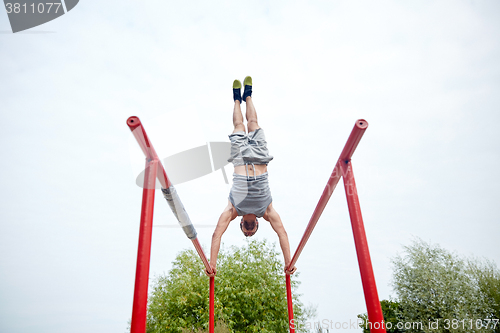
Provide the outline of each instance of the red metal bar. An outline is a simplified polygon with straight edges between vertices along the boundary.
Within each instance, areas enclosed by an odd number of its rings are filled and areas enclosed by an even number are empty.
[[[294,266],[300,255],[315,227],[321,215],[329,200],[341,177],[341,172],[337,165],[336,165],[330,177],[324,190],[308,224],[301,240],[288,267],[288,270]]]
[[[146,166],[145,181],[148,186],[143,189],[143,196],[141,212],[138,250],[136,270],[136,275],[132,316],[131,325],[131,333],[146,333],[146,328],[147,300],[148,292],[149,273],[153,216],[154,208],[154,197],[155,193],[154,184],[156,180],[157,167],[158,163],[157,160],[148,161]],[[149,186],[153,183],[153,187]]]
[[[287,296],[288,316],[289,319],[288,322],[290,333],[295,333],[296,324],[294,320],[293,309],[293,305],[291,289],[291,281],[290,274],[286,274],[286,288]]]
[[[340,155],[339,159],[346,161],[346,160],[350,160],[362,137],[364,133],[368,126],[368,121],[362,119],[357,120],[353,129],[345,145],[343,150]]]
[[[376,286],[366,235],[363,222],[360,205],[351,162],[349,161],[343,163],[342,167],[344,176],[344,184],[351,221],[358,261],[368,314],[368,319],[371,324],[370,332],[386,332],[383,320],[384,320]]]
[[[214,333],[214,280],[215,278],[214,277],[210,277],[210,287],[209,306],[209,333]]]
[[[158,169],[155,173],[163,188],[169,188],[171,184],[163,166],[159,159],[157,154],[139,118],[134,116],[127,118],[127,124],[129,127],[144,153],[147,159],[152,160],[157,160]],[[212,272],[212,270],[197,238],[192,241],[197,251],[207,270],[207,271]],[[148,173],[147,166],[146,167],[146,174]],[[145,184],[144,188],[148,188]],[[154,184],[152,189],[155,189]],[[145,182],[147,178],[145,175]],[[151,186],[150,184],[147,186]]]
[[[148,160],[158,160],[158,164],[157,177],[162,187],[166,189],[170,187],[171,183],[159,158],[151,142],[148,137],[144,128],[139,118],[134,116],[127,118],[127,124],[132,132],[143,152]],[[153,182],[153,190],[155,186]],[[144,188],[146,188],[146,184],[144,184]]]
[[[338,162],[334,168],[325,188],[312,215],[300,242],[288,267],[288,269],[294,266],[296,263],[311,234],[338,183],[342,175],[342,169]],[[355,125],[348,139],[340,156],[339,161],[342,160],[350,159],[363,135],[368,125],[368,121],[361,119],[356,121]]]
[[[202,248],[197,238],[196,238],[192,240],[192,242],[194,246],[206,268],[208,272],[212,272],[212,269]]]

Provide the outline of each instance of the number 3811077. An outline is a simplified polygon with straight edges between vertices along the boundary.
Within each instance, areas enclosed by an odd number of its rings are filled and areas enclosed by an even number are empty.
[[[20,13],[40,13],[38,14],[47,13],[58,13],[62,3],[41,3],[35,4],[33,3],[29,5],[25,3],[5,3],[6,9],[8,14],[15,13],[15,14]]]
[[[473,319],[468,320],[462,319],[464,320],[452,319],[454,320],[446,319],[444,321],[444,328],[448,330],[455,330],[460,328],[463,329],[471,329],[475,328],[478,329],[487,328],[491,325],[494,330],[498,323],[499,319],[478,319],[474,321]]]

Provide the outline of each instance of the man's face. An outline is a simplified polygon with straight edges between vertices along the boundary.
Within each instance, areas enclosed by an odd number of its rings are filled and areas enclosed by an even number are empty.
[[[240,227],[243,233],[248,237],[252,236],[257,232],[258,228],[258,223],[257,218],[255,214],[248,214],[243,216],[240,225]]]

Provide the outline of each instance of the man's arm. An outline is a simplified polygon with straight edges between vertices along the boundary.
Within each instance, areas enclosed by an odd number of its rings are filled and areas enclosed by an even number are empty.
[[[210,265],[214,273],[214,274],[209,274],[206,272],[208,276],[214,276],[216,271],[216,267],[217,259],[220,247],[221,239],[222,236],[226,230],[230,222],[237,217],[237,213],[235,209],[229,201],[228,204],[220,216],[215,230],[212,237],[211,250],[210,261]]]
[[[283,254],[285,262],[285,272],[288,274],[293,274],[296,270],[295,266],[288,271],[286,269],[289,265],[291,261],[290,248],[288,237],[279,215],[273,207],[271,203],[268,207],[263,217],[265,220],[269,221],[273,229],[277,234],[279,238],[280,244]]]

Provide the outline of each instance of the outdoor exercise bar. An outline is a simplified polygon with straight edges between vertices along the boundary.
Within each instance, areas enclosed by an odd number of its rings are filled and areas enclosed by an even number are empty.
[[[143,188],[143,198],[141,212],[138,252],[136,271],[136,276],[131,327],[131,333],[145,333],[146,329],[147,301],[149,274],[152,228],[155,188],[156,179],[158,179],[161,185],[163,194],[173,212],[187,236],[192,242],[204,265],[208,272],[212,273],[212,269],[198,240],[196,231],[190,220],[174,187],[171,183],[159,158],[138,117],[133,117],[127,118],[127,124],[129,127],[146,157],[146,167]],[[214,277],[210,277],[209,324],[209,332],[214,333]]]
[[[163,194],[173,212],[187,236],[192,242],[208,272],[213,272],[198,240],[196,232],[174,187],[171,183],[138,117],[129,117],[127,123],[144,153],[146,157],[146,169],[144,175],[143,194],[136,275],[131,331],[133,333],[145,333],[146,326],[147,298],[150,258],[155,188],[156,178],[160,182]],[[352,167],[351,158],[369,124],[363,119],[357,121],[338,160],[316,207],[301,240],[287,269],[294,266],[299,257],[341,177],[344,177],[344,185],[353,232],[369,320],[372,325],[371,332],[386,332],[383,323],[383,316],[378,296],[365,232]],[[293,307],[290,275],[286,273],[286,289],[290,332],[295,333],[295,322],[293,322]],[[214,333],[214,277],[210,277],[209,324],[209,332]]]
[[[301,240],[288,267],[288,270],[295,265],[310,236],[340,179],[343,175],[345,189],[354,237],[358,260],[369,320],[373,324],[371,332],[386,332],[383,323],[383,316],[378,296],[364,227],[361,214],[360,206],[352,170],[351,158],[364,133],[368,126],[368,121],[361,119],[356,122],[335,166],[331,175],[308,224]],[[292,322],[293,318],[293,308],[290,284],[290,277],[287,273],[286,282],[287,288],[287,297],[289,316],[289,327],[291,333],[295,333],[295,322]]]

